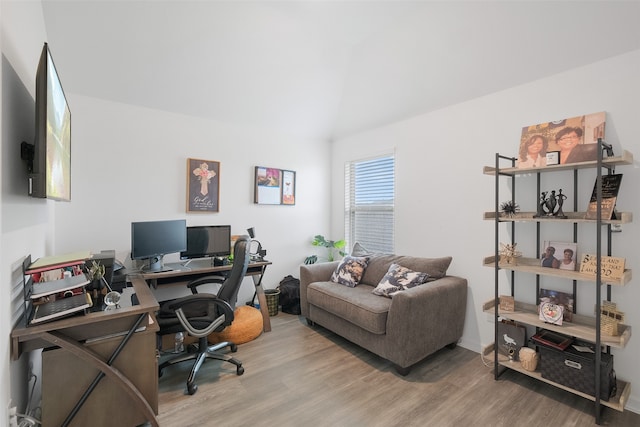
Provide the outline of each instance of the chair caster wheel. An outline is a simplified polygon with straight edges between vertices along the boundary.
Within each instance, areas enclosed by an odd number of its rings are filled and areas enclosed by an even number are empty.
[[[237,345],[235,344],[231,344],[230,349],[230,351],[234,353],[237,352]]]
[[[194,384],[190,386],[188,384],[187,389],[189,395],[192,395],[196,393],[198,389],[198,386],[195,384]]]
[[[244,369],[242,366],[238,366],[240,367],[237,367],[237,375],[240,376],[244,373],[245,370]]]

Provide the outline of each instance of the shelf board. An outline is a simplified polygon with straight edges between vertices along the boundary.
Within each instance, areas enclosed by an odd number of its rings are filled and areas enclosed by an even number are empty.
[[[584,162],[574,163],[559,165],[553,165],[536,168],[520,168],[514,167],[504,168],[500,168],[500,173],[507,175],[521,175],[542,172],[547,172],[580,169],[597,167],[597,160]],[[607,157],[603,159],[602,163],[604,167],[614,167],[620,165],[628,165],[633,164],[633,155],[624,149],[622,156]],[[496,175],[496,167],[485,166],[482,172],[486,175]]]
[[[540,266],[540,260],[535,258],[520,257],[516,259],[516,264],[498,264],[500,269],[516,271],[553,277],[557,277],[567,279],[595,283],[596,277],[590,274],[552,268]],[[632,273],[631,269],[625,269],[623,274],[620,279],[601,277],[601,281],[603,285],[624,286],[631,281]],[[484,258],[483,262],[483,266],[488,267],[495,268],[495,256],[489,256]]]
[[[595,343],[596,339],[595,317],[581,315],[574,313],[571,322],[565,322],[561,325],[553,325],[540,320],[536,305],[516,301],[514,312],[509,312],[498,309],[499,316],[503,317],[528,325],[534,326]],[[604,345],[616,348],[624,348],[627,344],[631,337],[632,330],[630,325],[619,324],[618,336],[612,336],[600,333],[601,345]],[[494,315],[494,299],[483,304],[483,312]]]
[[[547,217],[534,217],[537,212],[520,212],[512,216],[503,216],[499,214],[499,222],[557,222],[580,223],[591,223],[595,224],[597,220],[585,219],[586,212],[565,212],[565,215],[569,218],[562,219],[551,216]],[[602,224],[625,224],[633,222],[633,214],[630,212],[615,212],[620,219],[610,220],[602,220]],[[496,216],[496,212],[492,211],[490,212],[484,212],[483,217],[484,220],[495,220]]]
[[[561,389],[572,393],[595,402],[595,397],[542,377],[541,373],[538,371],[531,372],[524,369],[519,362],[513,361],[499,361],[497,362],[502,366],[513,370]],[[607,401],[600,400],[601,405],[611,408],[620,412],[623,412],[629,397],[631,389],[631,383],[618,379],[617,380],[617,391],[616,396],[612,397]],[[491,360],[494,360],[494,355],[493,350],[484,355]]]

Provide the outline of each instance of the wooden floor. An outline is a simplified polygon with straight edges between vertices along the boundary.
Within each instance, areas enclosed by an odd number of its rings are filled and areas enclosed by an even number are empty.
[[[206,362],[198,374],[198,392],[191,396],[186,394],[185,382],[190,365],[184,364],[166,369],[159,383],[159,422],[162,427],[217,426],[368,426],[588,426],[595,425],[593,402],[509,370],[495,382],[491,369],[483,364],[479,354],[460,347],[442,350],[422,361],[405,378],[397,375],[391,364],[320,327],[308,327],[303,317],[281,313],[271,318],[273,330],[248,343],[240,345],[235,356],[242,361],[246,370],[243,376],[237,376],[232,365],[215,361]],[[640,426],[640,415],[627,411],[621,413],[604,407],[601,424],[612,426]]]

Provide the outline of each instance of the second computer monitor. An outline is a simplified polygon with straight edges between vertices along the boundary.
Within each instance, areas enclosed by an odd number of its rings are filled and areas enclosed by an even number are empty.
[[[231,225],[209,225],[207,226],[193,226],[187,227],[187,249],[179,254],[182,259],[190,259],[210,257],[225,257],[230,255],[231,251]]]

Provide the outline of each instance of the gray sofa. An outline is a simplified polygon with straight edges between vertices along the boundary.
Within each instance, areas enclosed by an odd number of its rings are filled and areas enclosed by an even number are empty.
[[[393,363],[399,375],[407,375],[413,365],[429,355],[446,346],[454,348],[462,335],[467,303],[467,280],[459,277],[447,276],[446,272],[451,262],[452,257],[434,258],[425,258],[391,255],[372,255],[359,284],[353,288],[329,281],[340,261],[300,266],[300,291],[301,313],[306,318],[309,325],[316,323]],[[428,273],[431,279],[426,283],[397,293],[390,298],[373,294],[373,290],[387,272],[392,262],[412,270]]]

